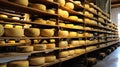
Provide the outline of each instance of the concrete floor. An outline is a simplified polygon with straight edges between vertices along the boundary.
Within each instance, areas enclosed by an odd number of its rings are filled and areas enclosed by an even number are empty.
[[[118,48],[104,59],[103,60],[98,62],[94,67],[120,67],[120,47],[118,47]]]

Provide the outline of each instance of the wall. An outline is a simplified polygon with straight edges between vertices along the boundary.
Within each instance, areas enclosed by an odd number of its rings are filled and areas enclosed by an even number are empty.
[[[120,7],[118,8],[112,8],[111,13],[111,21],[117,24],[118,24],[118,13],[120,13]]]

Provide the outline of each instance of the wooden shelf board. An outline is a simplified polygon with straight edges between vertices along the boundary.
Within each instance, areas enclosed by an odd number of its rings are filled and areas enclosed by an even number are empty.
[[[0,44],[0,47],[11,46],[16,46],[25,45],[25,43],[17,43],[13,44],[11,43],[8,43],[4,44]]]

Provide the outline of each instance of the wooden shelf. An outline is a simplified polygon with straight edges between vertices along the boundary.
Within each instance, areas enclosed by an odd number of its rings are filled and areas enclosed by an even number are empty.
[[[75,30],[75,28],[63,27],[60,26],[60,28],[62,28],[70,30],[82,31],[84,31],[84,29],[78,29],[76,28]]]
[[[29,39],[59,39],[59,37],[26,37]]]
[[[13,44],[11,43],[8,43],[4,44],[0,44],[0,47],[12,46],[17,46],[26,45],[26,43],[17,43]]]
[[[53,18],[59,17],[55,14],[51,14],[47,12],[36,9],[24,6],[13,3],[6,0],[0,0],[1,7],[0,5],[1,8],[5,8],[11,10],[18,11],[16,12],[21,12],[25,13],[34,14],[44,17],[44,16],[49,17],[55,17]],[[18,8],[19,8],[19,9],[18,10]]]
[[[20,39],[18,40],[23,39],[27,39],[27,37],[0,37],[1,40],[8,39],[6,40],[15,39]]]

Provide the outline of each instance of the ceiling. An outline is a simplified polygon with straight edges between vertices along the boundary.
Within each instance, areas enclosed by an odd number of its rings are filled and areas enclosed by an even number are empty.
[[[115,8],[120,7],[120,0],[111,0],[112,8]]]

